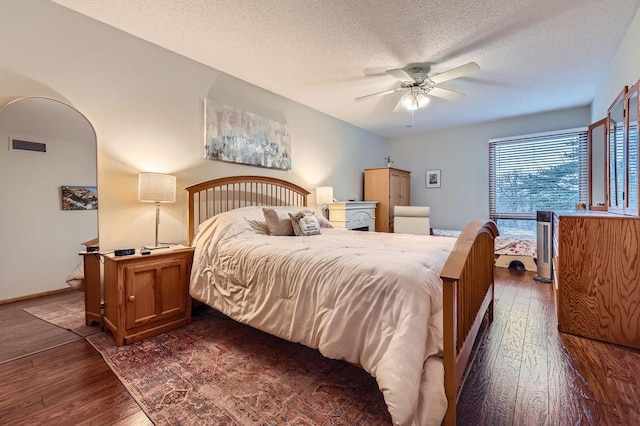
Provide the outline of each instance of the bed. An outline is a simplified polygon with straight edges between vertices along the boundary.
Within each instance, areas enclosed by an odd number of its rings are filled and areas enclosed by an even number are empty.
[[[254,176],[236,176],[201,183],[189,187],[189,239],[195,248],[190,288],[191,296],[234,319],[279,337],[318,349],[323,355],[358,365],[375,377],[395,424],[441,424],[455,424],[456,402],[472,347],[484,318],[493,320],[493,251],[497,231],[493,222],[472,222],[457,239],[439,237],[364,232],[324,227],[318,236],[270,236],[262,207],[272,205],[284,224],[287,215],[305,211],[308,190],[279,179]]]

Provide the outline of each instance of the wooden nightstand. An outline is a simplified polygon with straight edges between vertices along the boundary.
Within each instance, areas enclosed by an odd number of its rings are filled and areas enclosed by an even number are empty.
[[[176,248],[153,250],[150,255],[141,255],[137,253],[133,255],[116,257],[112,255],[104,255],[104,324],[113,334],[117,346],[137,341],[185,325],[191,321],[191,300],[189,292],[190,273],[194,248],[180,246]]]

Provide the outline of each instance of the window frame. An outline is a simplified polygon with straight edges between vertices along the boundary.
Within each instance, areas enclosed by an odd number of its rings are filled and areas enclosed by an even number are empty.
[[[536,217],[536,210],[529,212],[505,211],[498,211],[497,207],[499,203],[498,187],[500,183],[496,181],[499,170],[510,167],[515,171],[517,162],[514,158],[518,158],[517,154],[507,151],[505,163],[505,167],[500,167],[499,163],[504,160],[497,159],[499,148],[509,145],[518,145],[528,149],[538,144],[543,148],[539,151],[543,154],[549,154],[553,152],[554,145],[560,145],[573,138],[577,138],[575,147],[578,151],[578,199],[574,202],[587,205],[589,197],[589,183],[588,179],[589,167],[588,127],[577,128],[514,136],[489,140],[489,217],[500,225],[499,220],[517,220],[534,221]],[[557,167],[564,163],[560,161],[556,163],[550,161],[547,165],[540,159],[522,154],[521,162],[528,160],[542,161],[541,167],[526,168],[526,173],[538,173],[546,167]],[[565,209],[575,209],[575,205],[567,206]],[[554,187],[554,191],[563,192]]]

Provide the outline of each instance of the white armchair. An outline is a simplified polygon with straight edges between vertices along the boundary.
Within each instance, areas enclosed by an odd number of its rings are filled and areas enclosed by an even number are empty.
[[[430,235],[430,222],[429,217],[430,211],[430,207],[424,206],[394,206],[394,233],[400,233],[424,235]]]

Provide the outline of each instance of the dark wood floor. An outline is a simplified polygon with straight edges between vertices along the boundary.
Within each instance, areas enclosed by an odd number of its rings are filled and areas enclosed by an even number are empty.
[[[640,424],[640,352],[559,333],[556,326],[554,297],[551,285],[534,282],[532,273],[496,268],[496,305],[495,320],[478,346],[476,358],[461,394],[458,406],[458,425],[505,425]],[[22,311],[23,306],[48,302],[39,300],[0,306],[0,424],[37,424],[147,425],[151,423],[92,346],[78,336],[41,321]]]
[[[496,294],[495,319],[479,346],[458,403],[458,425],[640,425],[640,351],[557,332],[557,326],[554,293],[551,285],[534,281],[530,272],[519,272],[496,267]]]
[[[0,363],[17,358],[59,345],[82,339],[77,334],[45,322],[23,311],[23,307],[42,305],[69,296],[70,293],[62,293],[32,300],[22,301],[0,306]]]
[[[60,294],[0,306],[0,425],[77,425],[81,424],[96,425],[153,425],[93,347],[85,340],[76,334],[45,322],[23,311],[23,307],[49,303],[70,294]]]

